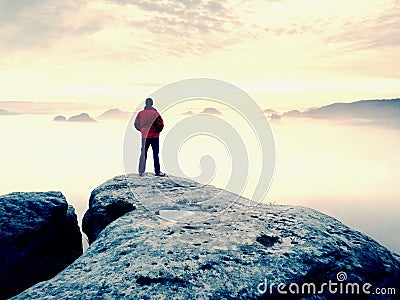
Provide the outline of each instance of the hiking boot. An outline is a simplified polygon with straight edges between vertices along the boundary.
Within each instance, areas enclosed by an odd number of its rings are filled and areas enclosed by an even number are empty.
[[[166,174],[161,172],[157,173],[155,173],[155,176],[163,177],[167,175]]]

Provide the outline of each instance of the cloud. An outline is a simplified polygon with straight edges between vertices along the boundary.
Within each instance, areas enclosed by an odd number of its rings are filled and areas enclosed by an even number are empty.
[[[400,44],[399,20],[400,22],[400,10],[387,5],[379,8],[378,12],[371,17],[368,11],[362,11],[359,17],[355,14],[335,19],[335,14],[343,10],[344,6],[338,11],[330,12],[330,6],[326,4],[315,7],[309,0],[300,5],[286,1],[270,1],[266,2],[236,1],[167,0],[163,1],[138,0],[68,1],[34,0],[0,1],[0,49],[10,52],[14,50],[32,52],[36,47],[49,53],[53,47],[57,53],[85,61],[88,59],[102,61],[106,58],[115,60],[128,59],[133,62],[156,61],[191,54],[205,56],[219,49],[228,49],[236,45],[242,45],[255,40],[270,40],[276,37],[298,37],[305,42],[302,35],[309,34],[314,35],[320,42],[351,49],[383,47]]]
[[[323,41],[330,44],[343,43],[352,49],[361,48],[373,48],[400,45],[400,8],[389,4],[375,5],[372,10],[377,10],[374,14],[364,8],[370,6],[369,2],[360,8],[355,4],[347,10],[359,8],[360,13],[345,14],[344,18],[336,13],[342,13],[346,6],[342,2],[337,11],[327,4],[316,5],[309,1],[299,4],[288,1],[270,1],[264,2],[216,0],[207,1],[195,0],[169,0],[161,1],[139,0],[107,0],[90,2],[77,0],[63,1],[39,0],[0,1],[0,49],[32,50],[32,47],[55,47],[53,42],[70,39],[72,43],[79,43],[80,52],[92,57],[100,57],[105,55],[118,56],[116,52],[131,49],[134,54],[130,59],[139,61],[145,58],[180,56],[186,53],[204,55],[214,50],[240,44],[253,39],[261,39],[273,36],[299,36],[310,33],[319,36]],[[90,36],[93,48],[82,40]],[[107,43],[102,39],[111,34],[114,38]]]
[[[67,37],[78,37],[84,35],[91,34],[98,31],[102,28],[101,21],[93,17],[89,17],[84,20],[76,17],[85,10],[85,1],[72,0],[68,1],[32,0],[22,0],[18,1],[0,1],[0,49],[23,50],[31,50],[36,47],[43,48],[49,47],[54,41],[63,39]]]
[[[240,43],[250,38],[254,38],[254,33],[252,27],[241,20],[227,0],[219,1],[183,1],[110,0],[96,1],[91,2],[75,0],[68,1],[32,0],[21,0],[19,1],[1,1],[0,6],[0,49],[10,54],[16,51],[23,51],[31,53],[37,49],[50,54],[56,53],[78,61],[114,59],[114,61],[123,58],[133,62],[154,61],[183,56],[188,53],[198,55],[206,55],[212,51]]]
[[[343,51],[354,51],[370,49],[379,49],[385,47],[396,47],[400,45],[400,6],[395,5],[393,1],[360,1],[356,0],[351,3],[347,1],[321,2],[320,5],[315,5],[315,2],[305,0],[297,3],[286,1],[280,1],[270,7],[269,14],[271,18],[273,13],[281,17],[281,20],[263,21],[257,21],[255,26],[262,26],[263,30],[270,38],[277,37],[286,37],[297,36],[302,37],[301,44],[306,44],[306,39],[304,35],[313,35],[315,46],[319,46],[335,47]],[[267,8],[266,3],[263,7]]]
[[[227,1],[223,1],[219,2],[213,1],[206,2],[202,1],[170,1],[157,2],[151,1],[115,1],[118,3],[125,3],[125,5],[135,6],[144,12],[148,12],[151,14],[146,16],[146,18],[142,18],[143,23],[150,29],[154,28],[154,22],[162,24],[174,32],[178,29],[183,29],[183,26],[187,26],[186,31],[189,31],[195,28],[206,31],[211,30],[222,31],[227,32],[223,25],[232,24],[240,25],[240,24],[227,6]]]
[[[306,33],[316,33],[319,31],[314,28],[303,24],[298,24],[294,23],[284,27],[270,28],[269,27],[265,28],[264,29],[265,32],[272,35],[279,36],[283,36],[288,35],[286,36],[296,35],[300,35]]]
[[[135,82],[135,85],[138,86],[154,87],[159,87],[163,85],[163,83],[149,82]]]
[[[65,112],[82,110],[87,109],[95,109],[97,106],[86,104],[82,104],[63,102],[42,102],[20,101],[0,101],[0,109],[16,114],[32,114],[36,115],[49,114],[55,114],[61,112]]]
[[[395,7],[385,11],[381,14],[356,20],[352,20],[344,23],[339,31],[328,36],[325,41],[329,43],[336,43],[340,45],[341,49],[348,51],[373,49],[377,49],[385,47],[396,47],[400,46],[400,7]]]
[[[263,110],[264,115],[265,114],[270,114],[268,115],[273,114],[277,113],[277,111],[272,109],[267,109]]]
[[[358,50],[397,46],[400,40],[398,9],[394,9],[389,2],[374,12],[377,5],[367,10],[374,2],[367,0],[365,5],[359,0],[355,4],[340,0],[334,2],[324,1],[317,5],[315,0],[291,1],[177,0],[152,1],[148,0],[112,0],[82,1],[21,0],[0,2],[0,49],[2,53],[0,75],[6,80],[1,93],[13,99],[30,99],[23,97],[15,97],[15,88],[22,82],[33,90],[50,86],[68,87],[69,92],[74,87],[118,85],[124,86],[142,82],[139,86],[161,86],[167,81],[189,76],[233,77],[276,78],[277,72],[312,70],[343,69],[347,73],[355,70],[361,73],[388,73],[388,67],[376,67],[383,60],[391,62],[396,55],[392,48],[390,55],[369,53],[363,61],[357,56]],[[393,77],[398,75],[397,69],[392,71]],[[366,63],[373,60],[378,63]],[[369,66],[371,70],[363,70]]]
[[[147,49],[151,48],[163,52],[164,56],[180,56],[186,53],[193,53],[201,55],[208,53],[216,49],[227,47],[240,42],[244,39],[251,37],[250,30],[245,23],[240,21],[240,19],[234,12],[227,1],[164,1],[160,2],[150,1],[133,1],[126,0],[122,1],[112,1],[119,5],[124,5],[126,10],[134,11],[136,8],[140,12],[133,18],[127,18],[130,20],[128,24],[131,29],[136,31],[147,32],[146,41]]]

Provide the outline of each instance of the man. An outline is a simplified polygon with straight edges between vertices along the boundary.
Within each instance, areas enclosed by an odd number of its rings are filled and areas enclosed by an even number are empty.
[[[145,100],[146,105],[143,110],[138,113],[135,120],[134,125],[137,130],[141,132],[142,140],[141,152],[139,164],[139,175],[142,177],[145,171],[147,155],[148,148],[152,146],[154,164],[155,176],[165,176],[165,173],[160,172],[159,151],[159,136],[164,126],[163,120],[161,116],[153,106],[153,101],[150,97]]]

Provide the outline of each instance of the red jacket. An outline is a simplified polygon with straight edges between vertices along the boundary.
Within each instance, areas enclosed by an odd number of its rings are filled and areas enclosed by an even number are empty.
[[[135,128],[139,131],[141,131],[142,138],[158,138],[160,133],[164,126],[163,120],[161,116],[155,108],[151,107],[151,108],[140,111],[136,117],[134,124]]]

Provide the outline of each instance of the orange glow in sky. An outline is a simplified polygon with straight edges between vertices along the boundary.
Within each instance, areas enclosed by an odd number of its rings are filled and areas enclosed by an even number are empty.
[[[66,101],[130,107],[134,98],[140,101],[154,89],[176,80],[194,77],[209,77],[229,81],[243,88],[258,100],[263,108],[271,107],[277,109],[305,108],[340,101],[398,97],[400,89],[400,72],[398,66],[400,51],[400,3],[395,0],[322,1],[318,0],[244,1],[118,1],[114,0],[100,1],[1,1],[0,6],[0,100]]]

